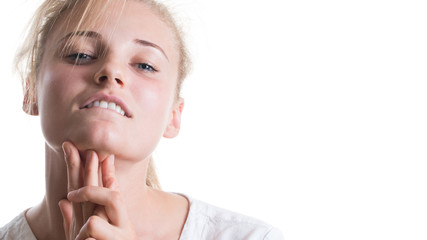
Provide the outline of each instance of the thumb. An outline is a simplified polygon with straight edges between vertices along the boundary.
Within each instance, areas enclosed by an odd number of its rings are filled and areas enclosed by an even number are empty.
[[[61,199],[58,204],[63,218],[63,225],[65,233],[66,239],[70,238],[69,237],[69,234],[70,226],[72,218],[72,207],[71,203],[67,200],[65,199]]]

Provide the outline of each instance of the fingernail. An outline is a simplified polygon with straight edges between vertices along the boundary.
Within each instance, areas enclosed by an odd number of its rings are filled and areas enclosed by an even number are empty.
[[[61,199],[58,203],[59,208],[60,207],[62,213],[62,206],[61,206],[64,200],[63,198],[62,201]]]
[[[75,191],[72,191],[67,194],[67,198],[68,200],[74,196],[75,195]]]
[[[70,156],[71,150],[69,146],[67,145],[69,144],[63,143],[63,145],[62,145],[65,156],[66,157],[68,158]]]
[[[62,204],[62,200],[58,202],[58,205],[60,209],[62,216],[64,214],[63,210],[61,204],[62,206],[61,202]]]

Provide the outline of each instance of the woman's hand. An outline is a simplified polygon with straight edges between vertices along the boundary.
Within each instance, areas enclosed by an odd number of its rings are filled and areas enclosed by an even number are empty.
[[[63,145],[67,165],[68,183],[68,200],[61,200],[59,204],[64,220],[64,228],[67,240],[82,239],[96,239],[100,240],[109,239],[136,239],[134,231],[128,218],[127,211],[121,197],[117,181],[115,176],[114,155],[107,157],[101,164],[100,175],[99,172],[99,162],[98,155],[93,151],[88,151],[84,168],[77,149],[70,142],[65,142]]]

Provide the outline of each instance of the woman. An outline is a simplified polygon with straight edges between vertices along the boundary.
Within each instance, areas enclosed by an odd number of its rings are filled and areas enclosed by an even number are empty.
[[[46,195],[41,203],[20,215],[0,230],[0,239],[283,239],[278,231],[265,223],[208,205],[185,196],[161,191],[151,161],[151,156],[161,137],[174,138],[179,132],[184,101],[180,96],[181,85],[188,71],[189,60],[181,34],[172,17],[164,6],[152,0],[129,1],[119,0],[102,1],[96,0],[46,0],[37,12],[26,44],[18,57],[21,62],[28,61],[22,72],[25,86],[24,110],[31,115],[39,115],[46,144]]]

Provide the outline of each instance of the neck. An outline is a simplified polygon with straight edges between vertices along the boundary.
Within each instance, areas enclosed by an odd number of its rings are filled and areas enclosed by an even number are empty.
[[[58,203],[61,199],[66,199],[67,193],[67,175],[66,166],[62,149],[53,149],[47,144],[45,148],[46,166],[46,194],[43,200],[38,206],[34,207],[27,212],[27,219],[31,228],[37,239],[64,239],[65,235],[62,223],[62,215],[59,208]],[[148,194],[150,189],[145,185],[148,161],[131,162],[116,158],[115,161],[116,173],[116,177],[119,184],[121,195],[127,207],[133,211],[127,211],[132,222],[142,221],[141,217],[144,214],[136,214],[144,211],[143,207],[149,200]]]

